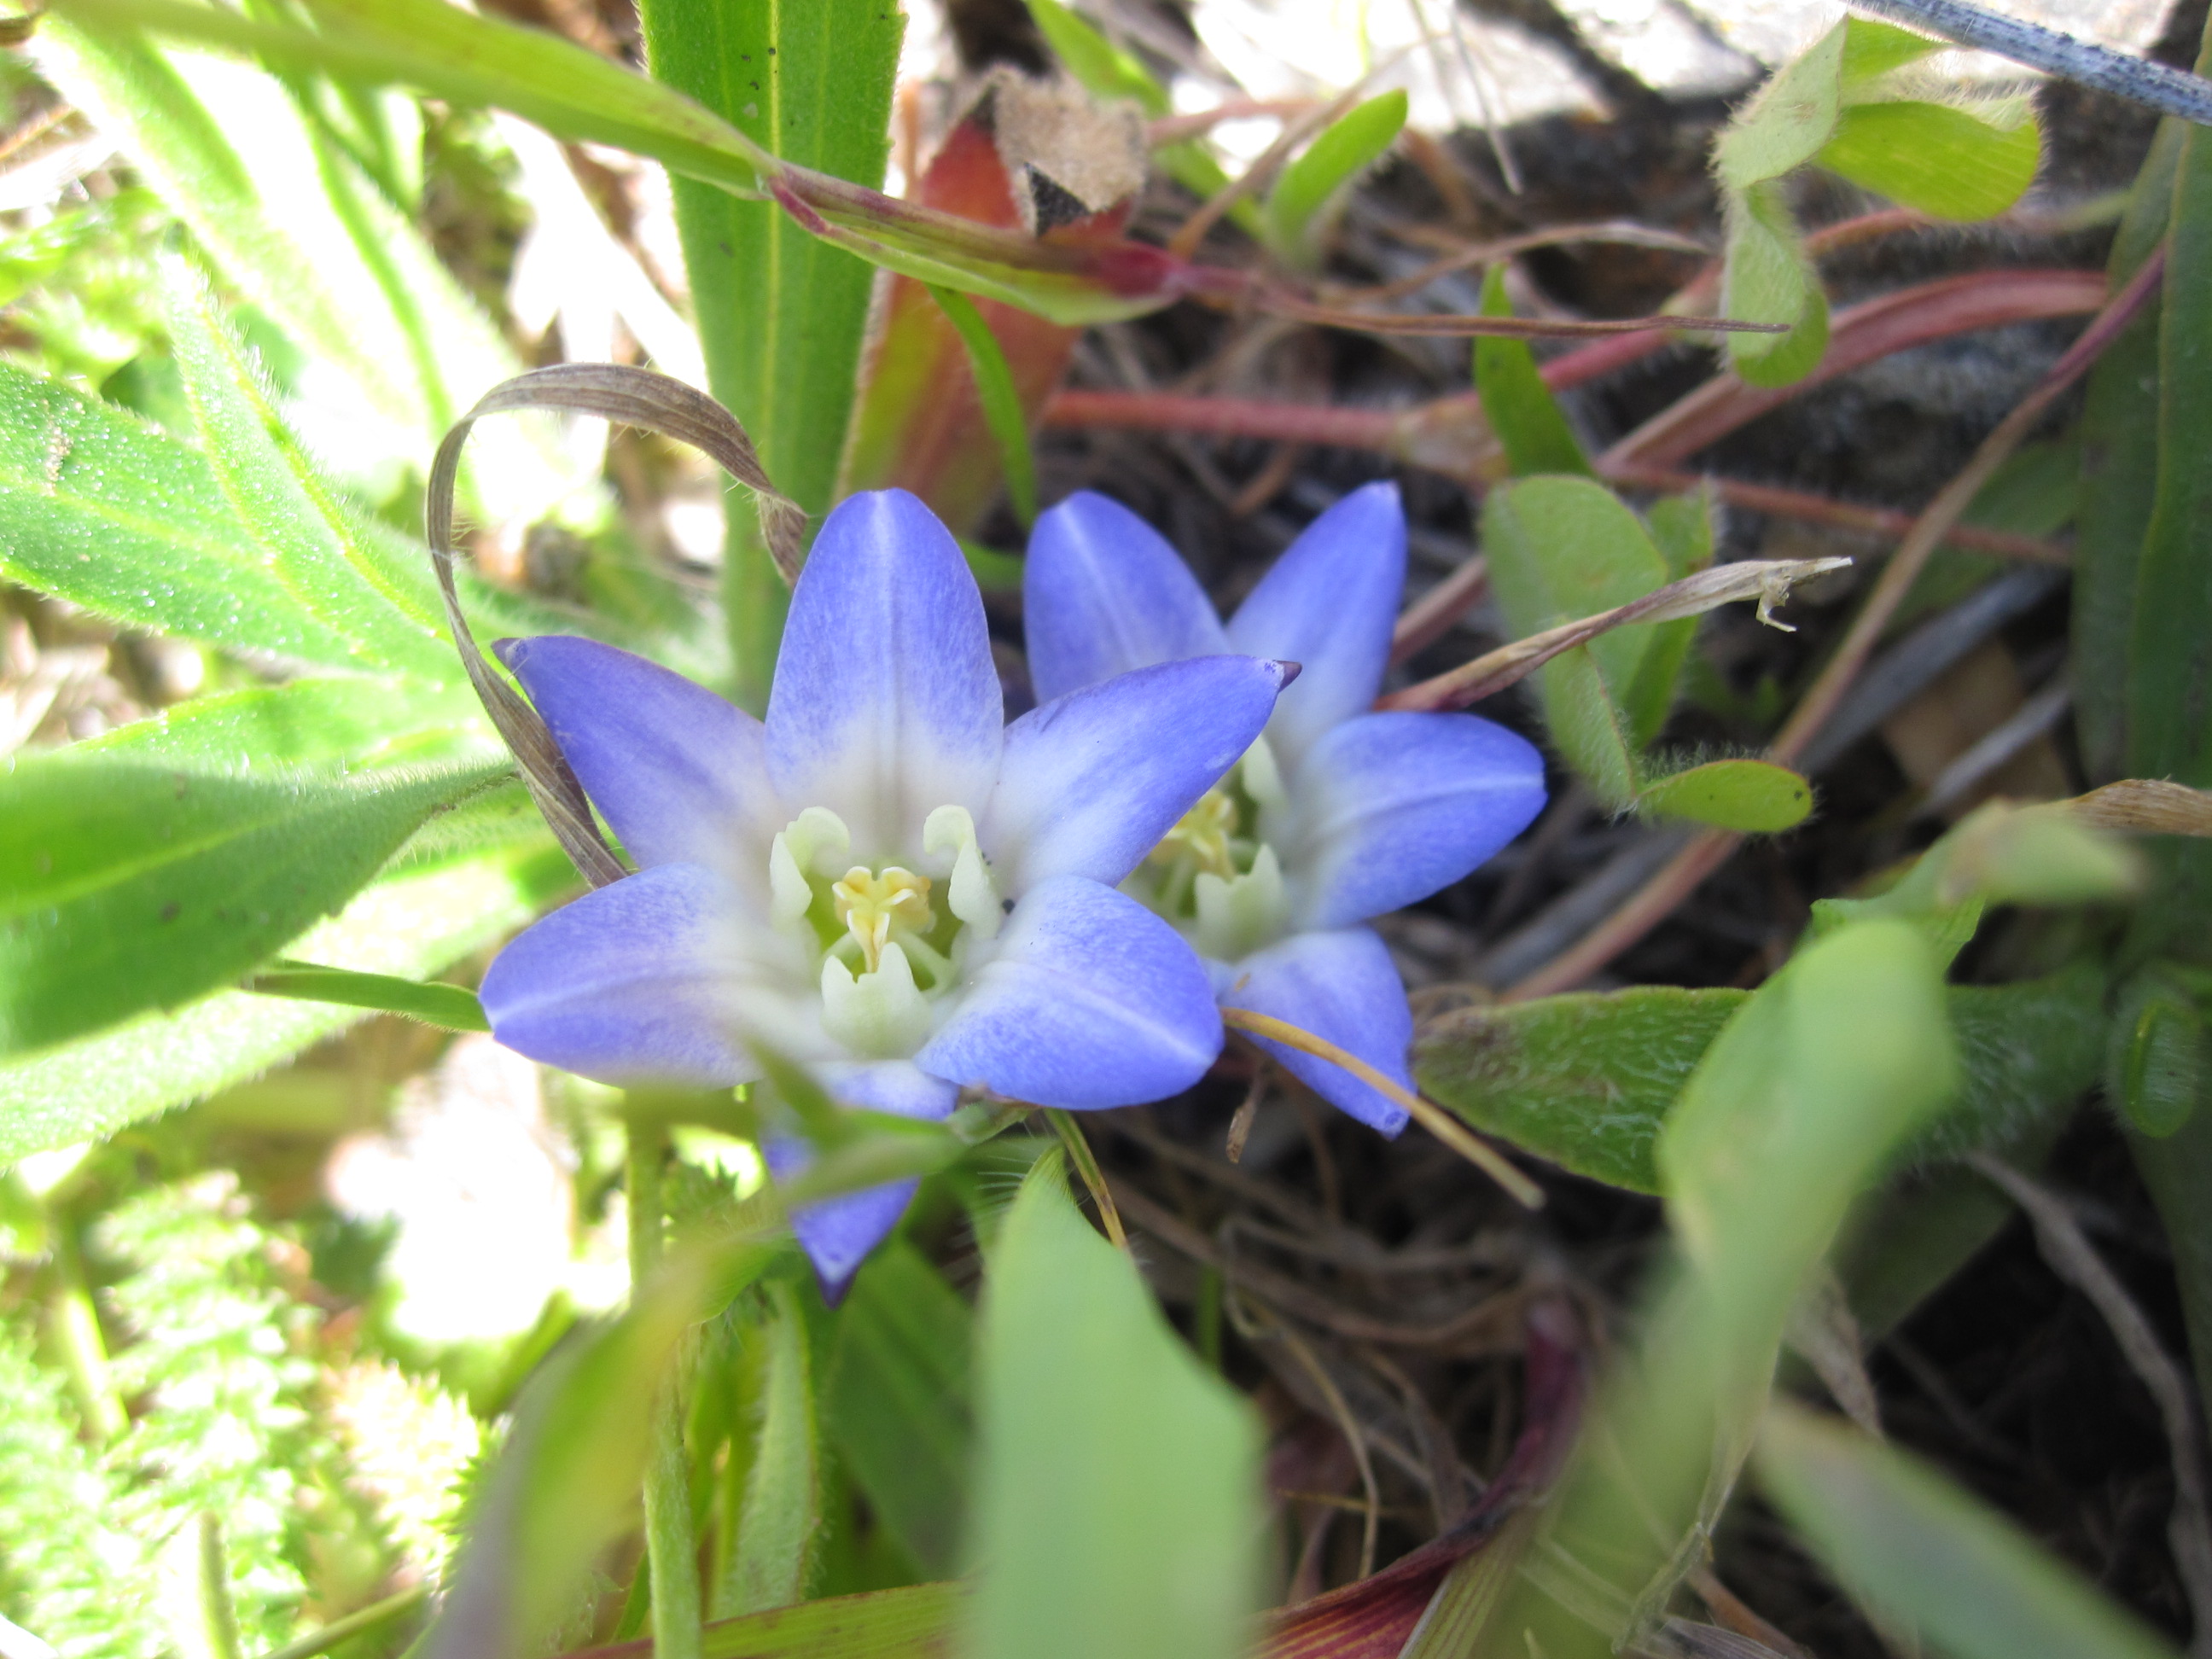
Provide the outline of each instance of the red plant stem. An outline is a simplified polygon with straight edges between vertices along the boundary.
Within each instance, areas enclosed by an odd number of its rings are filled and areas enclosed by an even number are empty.
[[[1387,410],[1234,398],[1068,388],[1059,392],[1046,407],[1042,422],[1051,428],[1099,427],[1192,432],[1220,436],[1263,438],[1393,453],[1403,416]]]
[[[2105,277],[2091,270],[2036,270],[1975,273],[1897,291],[1837,313],[1828,351],[1808,377],[1785,387],[1754,387],[1727,372],[1712,379],[1616,443],[1599,461],[1600,469],[1632,460],[1660,466],[1675,464],[1802,392],[1888,355],[1935,340],[1989,327],[2095,313],[2107,298]]]
[[[1770,757],[1785,764],[1796,757],[1838,705],[1929,557],[1990,477],[2049,410],[2051,403],[2087,370],[2157,290],[2166,262],[2161,248],[2110,301],[2032,392],[1989,434],[1966,468],[1929,503],[1887,567],[1837,650],[1771,745]],[[1744,837],[1717,830],[1701,834],[1604,922],[1569,950],[1503,993],[1504,1000],[1520,1000],[1572,989],[1596,973],[1662,921],[1725,860]]]
[[[1907,536],[1916,520],[1911,514],[1836,501],[1819,495],[1667,468],[1630,464],[1609,469],[1605,477],[1617,485],[1679,494],[1709,486],[1717,496],[1733,506],[1896,540]],[[1947,545],[2032,562],[2063,565],[2071,562],[2068,549],[2061,544],[2034,537],[1961,525],[1954,527],[1944,538]]]

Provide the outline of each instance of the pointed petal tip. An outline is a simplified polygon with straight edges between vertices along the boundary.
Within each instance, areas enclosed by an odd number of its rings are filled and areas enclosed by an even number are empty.
[[[1272,660],[1279,675],[1279,690],[1286,689],[1297,679],[1303,670],[1304,663],[1295,660],[1276,659]]]
[[[506,637],[494,641],[491,647],[492,652],[501,663],[513,672],[517,671],[521,661],[527,657],[532,641],[525,638]]]

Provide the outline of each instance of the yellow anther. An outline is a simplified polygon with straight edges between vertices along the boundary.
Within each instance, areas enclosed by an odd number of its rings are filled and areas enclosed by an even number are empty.
[[[884,947],[896,934],[924,934],[934,925],[935,916],[929,902],[931,879],[892,865],[878,873],[856,865],[831,886],[836,915],[861,947],[867,971],[873,972],[880,966]]]
[[[1185,855],[1190,857],[1200,869],[1225,878],[1237,874],[1231,854],[1230,842],[1238,828],[1238,808],[1224,787],[1212,787],[1190,808],[1148,855],[1149,861],[1169,864]]]

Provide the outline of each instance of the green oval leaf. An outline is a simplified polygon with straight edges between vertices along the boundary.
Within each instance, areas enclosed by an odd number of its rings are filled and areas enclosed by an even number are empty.
[[[1795,827],[1809,814],[1814,801],[1810,784],[1796,771],[1772,763],[1752,759],[1732,759],[1706,763],[1647,783],[1636,799],[1638,808],[1660,816],[1686,819],[1743,833],[1772,833]]]
[[[1928,102],[1897,101],[1853,106],[1844,112],[1834,135],[1814,158],[1816,164],[1930,217],[1958,222],[1987,220],[2010,210],[2033,181],[2041,158],[2039,126],[2032,118],[2008,130],[1994,125],[1961,109]]]

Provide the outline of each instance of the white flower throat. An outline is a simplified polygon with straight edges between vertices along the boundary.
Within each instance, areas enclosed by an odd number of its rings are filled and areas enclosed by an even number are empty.
[[[1278,939],[1288,931],[1289,909],[1279,857],[1269,837],[1280,833],[1287,797],[1273,757],[1263,736],[1166,834],[1122,887],[1178,927],[1202,957],[1231,963]]]
[[[995,937],[1002,919],[1000,896],[977,842],[971,815],[963,807],[945,805],[931,812],[922,828],[921,871],[889,860],[874,866],[853,860],[850,832],[842,818],[824,807],[809,807],[773,839],[769,858],[771,922],[779,931],[818,957],[824,1032],[858,1058],[900,1058],[912,1054],[931,1035],[933,1002],[962,979],[975,946]],[[933,902],[942,887],[943,908]]]

